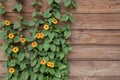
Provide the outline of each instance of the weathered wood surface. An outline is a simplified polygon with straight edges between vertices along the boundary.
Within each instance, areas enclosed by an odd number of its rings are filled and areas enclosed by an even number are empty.
[[[70,61],[70,76],[97,76],[95,77],[100,76],[102,77],[103,76],[120,76],[120,61]],[[7,71],[6,68],[1,67],[2,65],[1,64],[4,62],[0,62],[0,73],[0,77],[3,77],[6,71]]]
[[[68,56],[68,60],[72,61],[72,60],[76,61],[77,59],[77,61],[82,60],[91,60],[94,61],[92,60],[96,61],[94,60],[101,61],[110,61],[114,60],[112,61],[120,60],[120,46],[113,46],[109,45],[111,46],[107,45],[106,46],[104,45],[73,45],[73,49]],[[5,61],[6,59],[4,56],[4,54],[1,48],[1,45],[0,47],[0,61]]]
[[[75,76],[76,77],[71,76],[70,75],[69,80],[120,80],[120,77],[116,76],[116,77],[107,76],[109,77],[87,77]],[[0,78],[0,80],[3,80],[3,78]]]
[[[119,45],[120,43],[120,30],[72,30],[72,34],[70,38],[70,42],[75,45],[77,44],[77,45],[81,44],[79,45],[84,44],[110,44],[108,45],[113,44]],[[3,42],[1,38],[0,40],[0,44],[4,43]]]
[[[67,58],[70,62],[70,76],[69,80],[120,80],[120,13],[120,0],[76,0],[78,5],[78,7],[76,10],[72,10],[72,11],[74,14],[76,22],[71,26],[72,30],[72,34],[71,38],[73,47],[73,49],[70,53]],[[7,2],[5,2],[5,8],[7,12],[6,17],[4,17],[0,16],[0,24],[2,20],[9,19],[12,21],[16,21],[17,19],[18,14],[12,10],[12,7],[16,0],[7,0]],[[29,4],[33,1],[36,1],[34,0],[22,0],[23,6],[24,10],[23,8],[22,15],[23,15],[25,19],[32,20],[31,13],[33,11],[33,7]],[[0,39],[0,80],[3,80],[3,78],[7,69],[2,67],[2,63],[7,59],[3,56],[3,52],[1,48],[1,44],[4,42]],[[48,0],[41,0],[43,3],[43,8],[41,8],[41,11],[44,12],[47,8],[46,1]],[[61,5],[62,9],[62,13],[63,13],[67,10],[62,6],[64,5]]]
[[[118,14],[74,14],[75,18],[75,22],[76,20],[75,24],[70,27],[73,29],[120,29],[120,15]],[[9,19],[13,21],[16,21],[17,19],[18,14],[16,13],[8,13],[7,12],[6,17],[2,16],[0,16],[0,23],[4,18],[4,20]],[[32,13],[24,13],[21,15],[23,15],[25,19],[31,20],[32,19],[31,14]]]
[[[88,77],[84,76],[86,77],[82,76],[84,77],[79,76],[81,77],[76,76],[74,77],[70,77],[70,79],[68,80],[120,80],[120,77],[116,77],[118,76],[114,77],[109,76],[105,77]]]
[[[118,0],[76,0],[78,5],[77,9],[72,11],[74,12],[72,13],[120,13],[120,1]],[[33,9],[30,4],[32,2],[30,1],[34,1],[36,0],[25,0],[23,1],[22,1],[24,5],[24,9],[23,12],[32,12],[33,10]],[[14,0],[10,1],[12,0],[7,0],[7,2],[5,2],[5,5],[7,12],[13,12],[12,8],[13,4],[17,1],[15,0]],[[43,10],[43,11],[47,9],[46,1],[48,0],[42,0],[44,4],[43,3],[44,7],[42,10]],[[66,9],[62,10],[65,11],[65,10]],[[64,5],[60,5],[62,6]],[[63,8],[65,7],[61,7]]]

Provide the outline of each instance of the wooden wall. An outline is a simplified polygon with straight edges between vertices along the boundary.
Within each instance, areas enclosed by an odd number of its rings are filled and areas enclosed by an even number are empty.
[[[72,37],[71,35],[72,41],[73,49],[68,57],[68,59],[70,63],[70,79],[68,80],[120,80],[120,0],[76,0],[78,4],[78,8],[77,9],[72,11],[74,14],[76,22],[71,28],[72,28]],[[6,4],[5,2],[7,13],[7,18],[0,16],[0,21],[4,19],[8,19],[8,18],[12,20],[17,20],[17,13],[13,12],[12,10],[12,6],[15,2],[15,0],[7,0]],[[31,19],[31,13],[33,10],[30,4],[32,0],[24,0],[24,5],[23,16],[28,19]],[[0,80],[3,80],[4,75],[6,70],[2,67],[2,63],[3,63],[5,59],[3,56],[3,52],[1,49],[1,45],[0,48]],[[42,10],[43,12],[47,8],[46,4],[46,0],[42,0],[44,4],[44,6]],[[0,44],[2,44],[2,40],[0,38]],[[61,11],[64,12],[65,12],[65,8]],[[63,8],[62,5],[60,6]]]

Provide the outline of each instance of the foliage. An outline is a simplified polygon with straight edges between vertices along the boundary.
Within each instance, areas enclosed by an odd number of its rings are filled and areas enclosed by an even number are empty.
[[[2,31],[0,37],[2,37],[5,42],[2,47],[5,52],[5,56],[7,56],[7,59],[5,63],[8,69],[8,70],[4,79],[5,80],[68,80],[69,70],[69,64],[67,60],[65,59],[68,54],[72,49],[71,43],[67,42],[67,41],[71,35],[70,21],[71,23],[75,22],[72,14],[69,10],[76,7],[76,4],[74,0],[64,0],[64,4],[66,8],[67,6],[68,11],[66,13],[62,14],[61,15],[61,10],[60,5],[62,0],[47,0],[49,7],[45,12],[41,12],[40,10],[42,6],[42,2],[38,0],[35,1],[30,4],[34,7],[34,10],[32,14],[33,19],[31,21],[25,20],[20,14],[18,17],[18,21],[13,22],[9,20],[7,20],[3,21],[1,25]],[[17,2],[13,7],[13,10],[16,10],[19,14],[22,10],[22,4]],[[27,33],[24,32],[28,31],[27,32]]]
[[[0,14],[2,14],[2,15],[6,13],[3,2],[4,2],[4,0],[0,0]]]

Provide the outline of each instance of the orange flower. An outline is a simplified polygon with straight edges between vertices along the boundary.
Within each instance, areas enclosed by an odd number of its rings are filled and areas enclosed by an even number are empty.
[[[20,50],[19,49],[18,47],[13,47],[12,52],[16,53]]]
[[[47,65],[48,67],[53,68],[55,67],[53,66],[55,66],[53,62],[48,62]]]
[[[27,40],[24,38],[22,38],[20,39],[21,43],[23,43]]]
[[[8,20],[6,20],[5,23],[6,26],[8,26],[12,23]]]
[[[31,43],[32,47],[37,47],[37,42],[33,41],[35,42],[32,42],[32,45]]]
[[[14,68],[10,68],[9,71],[9,73],[13,74],[15,71],[15,69]]]
[[[36,36],[37,39],[41,39],[39,38],[43,39],[44,38],[44,34],[42,33],[37,33]]]
[[[58,24],[58,20],[57,19],[53,19],[52,23],[54,24]]]
[[[45,24],[44,26],[44,30],[48,30],[49,29],[49,25]]]
[[[14,34],[12,33],[11,33],[7,36],[11,39],[15,38],[14,37]]]
[[[46,60],[43,59],[39,62],[43,65],[47,64],[46,63]]]

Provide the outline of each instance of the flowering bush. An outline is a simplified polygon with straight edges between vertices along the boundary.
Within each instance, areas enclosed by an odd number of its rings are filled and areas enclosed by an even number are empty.
[[[18,17],[18,21],[13,22],[9,20],[7,20],[3,21],[1,26],[2,30],[1,36],[3,39],[5,43],[3,45],[3,50],[5,51],[5,55],[7,59],[5,63],[8,69],[4,80],[68,80],[69,70],[69,64],[67,60],[66,61],[66,57],[68,54],[72,49],[71,44],[67,41],[71,34],[71,31],[69,23],[72,22],[73,24],[74,20],[72,13],[69,10],[76,7],[76,4],[74,0],[64,0],[64,4],[66,8],[67,6],[68,11],[66,13],[62,14],[61,15],[61,10],[60,6],[61,0],[47,0],[49,7],[45,12],[41,12],[40,9],[42,4],[39,0],[35,0],[37,1],[32,2],[33,7],[35,8],[32,14],[33,20],[29,21],[24,19],[21,14]],[[21,5],[20,2],[13,5],[13,10],[18,12],[22,11],[22,3]],[[24,32],[28,31],[27,32],[27,33]]]

